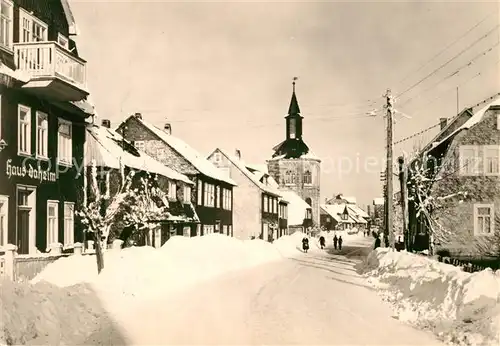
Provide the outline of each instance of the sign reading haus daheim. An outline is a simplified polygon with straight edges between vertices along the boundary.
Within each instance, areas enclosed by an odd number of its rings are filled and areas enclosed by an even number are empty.
[[[6,163],[6,173],[9,179],[13,176],[22,177],[28,177],[35,180],[39,180],[41,182],[47,181],[50,182],[56,182],[57,178],[55,172],[51,172],[48,170],[42,170],[40,166],[34,167],[31,163],[19,165],[12,165],[12,159],[8,159]]]

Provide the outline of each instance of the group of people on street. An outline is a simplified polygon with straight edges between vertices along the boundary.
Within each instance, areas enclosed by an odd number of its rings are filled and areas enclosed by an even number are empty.
[[[337,249],[342,250],[342,246],[343,242],[342,236],[337,237],[336,233],[333,239],[334,249],[337,250]],[[309,240],[307,236],[302,239],[302,248],[305,253],[307,253],[309,248]],[[326,246],[326,241],[324,236],[320,236],[319,241],[321,249],[324,249]]]

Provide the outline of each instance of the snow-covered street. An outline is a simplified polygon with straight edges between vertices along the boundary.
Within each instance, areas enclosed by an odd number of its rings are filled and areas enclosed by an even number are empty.
[[[371,239],[357,238],[352,245],[347,242],[342,252],[349,256],[331,255],[332,250],[313,252],[288,259],[263,264],[259,266],[227,274],[158,300],[143,301],[136,307],[126,306],[127,314],[119,313],[121,331],[104,328],[87,340],[87,344],[108,344],[126,339],[128,344],[138,345],[155,344],[279,344],[406,345],[433,345],[440,344],[432,335],[412,328],[392,318],[390,307],[381,301],[377,294],[365,284],[354,268],[356,261],[348,257],[369,250],[360,248],[360,244],[371,246]]]

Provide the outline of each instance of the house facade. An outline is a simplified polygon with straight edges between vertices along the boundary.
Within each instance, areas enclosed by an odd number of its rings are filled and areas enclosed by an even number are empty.
[[[267,160],[268,170],[269,173],[279,185],[280,189],[286,189],[295,191],[300,197],[308,203],[312,211],[312,220],[313,224],[319,225],[320,205],[320,188],[321,160],[313,154],[303,140],[303,120],[298,103],[295,91],[295,82],[294,80],[292,96],[285,124],[285,140],[277,145],[273,148],[274,152],[271,159]]]
[[[96,179],[100,193],[112,197],[117,193],[123,184],[123,180],[133,175],[131,189],[142,188],[140,179],[144,179],[151,185],[160,189],[164,195],[167,201],[155,201],[165,205],[166,212],[156,220],[158,225],[150,234],[133,235],[133,227],[124,224],[123,220],[117,220],[113,225],[110,233],[109,242],[118,239],[138,245],[149,245],[160,248],[172,235],[190,236],[191,228],[200,223],[192,202],[192,193],[194,184],[188,177],[169,168],[136,148],[117,133],[109,128],[111,124],[109,120],[103,120],[101,126],[91,125],[87,127],[87,140],[85,144],[85,165],[87,169],[86,181],[87,195],[91,198],[92,169],[95,168]],[[92,239],[90,234],[87,239]]]
[[[356,204],[356,199],[353,197],[348,197],[338,194],[333,197],[333,198],[325,200],[325,204],[321,205],[321,226],[328,230],[335,230],[366,229],[370,218],[368,214]]]
[[[89,94],[86,88],[85,71],[86,63],[78,54],[75,43],[72,38],[76,33],[74,20],[67,1],[56,1],[0,0],[2,10],[0,32],[0,245],[15,244],[20,254],[33,254],[63,248],[70,249],[76,241],[82,241],[82,232],[74,222],[74,212],[81,202],[81,190],[83,186],[82,169],[86,119],[93,115],[93,107],[86,99]]]
[[[296,232],[310,233],[313,225],[313,214],[312,207],[305,201],[294,191],[283,188],[279,188],[281,197],[289,203],[286,210],[288,229],[288,234],[290,235]]]
[[[499,243],[500,222],[499,218],[500,206],[500,102],[497,96],[461,113],[465,114],[452,130],[439,135],[426,152],[430,162],[427,166],[429,170],[428,174],[434,181],[430,194],[434,198],[442,199],[442,206],[431,214],[439,225],[429,242],[435,251],[445,250],[455,257],[494,257],[500,255]],[[417,217],[417,204],[409,191],[409,215],[410,233],[414,236],[420,234],[430,234],[428,225],[423,217]],[[462,199],[456,196],[463,193],[467,194]]]
[[[287,233],[286,217],[287,213],[287,202],[283,200],[277,188],[272,186],[269,180],[270,178],[268,174],[257,170],[245,164],[241,157],[241,152],[237,150],[235,155],[230,155],[227,151],[217,148],[208,156],[208,160],[225,173],[238,184],[233,190],[234,197],[233,208],[233,222],[234,236],[239,239],[246,239],[259,238],[265,240],[276,239]]]
[[[172,135],[170,124],[166,124],[162,129],[146,121],[140,113],[136,113],[120,124],[117,130],[124,138],[132,142],[134,146],[168,167],[188,177],[195,184],[192,195],[192,202],[201,223],[191,226],[190,236],[199,236],[214,233],[221,233],[232,236],[234,232],[233,227],[233,187],[237,185],[233,180],[228,177],[208,160],[182,140]]]

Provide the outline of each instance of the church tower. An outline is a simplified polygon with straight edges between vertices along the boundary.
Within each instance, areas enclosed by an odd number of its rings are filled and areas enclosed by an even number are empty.
[[[295,90],[295,82],[297,78],[293,79],[293,89],[288,114],[285,118],[285,140],[280,143],[273,148],[274,152],[271,159],[267,160],[268,172],[278,183],[281,188],[291,190],[295,192],[311,206],[314,224],[319,226],[320,222],[320,176],[321,160],[314,155],[306,144],[303,139],[303,118],[301,114]]]

